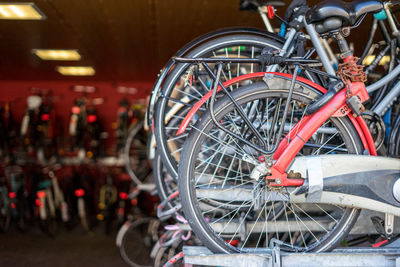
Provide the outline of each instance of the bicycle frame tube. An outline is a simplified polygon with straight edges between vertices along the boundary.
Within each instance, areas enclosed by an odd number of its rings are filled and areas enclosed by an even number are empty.
[[[294,43],[293,41],[296,35],[297,31],[297,30],[293,28],[289,30],[285,37],[286,39],[284,44],[281,50],[278,55],[281,56],[288,56],[293,52],[294,48]],[[270,65],[272,66],[268,66],[266,70],[268,72],[276,72],[279,66],[277,65]],[[300,16],[296,19],[299,21],[303,20],[304,16]]]
[[[276,174],[276,170],[280,174],[284,174],[287,169],[294,158],[305,144],[323,123],[331,117],[346,104],[347,94],[345,88],[331,99],[331,101],[317,112],[309,116],[305,116],[292,130],[287,136],[294,136],[290,143],[287,138],[284,138],[279,145],[278,151],[274,154],[274,158],[276,161],[272,168]],[[376,155],[371,134],[369,132],[364,120],[359,116],[357,119],[364,133],[369,144],[370,152],[371,155]],[[358,83],[351,83],[355,85]]]
[[[313,44],[327,73],[331,75],[336,76],[336,75],[335,71],[330,62],[329,57],[326,52],[318,35],[313,24],[307,24],[305,17],[304,19],[304,23],[307,33],[308,33]]]
[[[265,10],[267,9],[264,7],[258,7],[258,11],[262,19],[267,30],[268,31],[272,33],[273,33],[273,29],[270,22],[269,18],[267,16]]]
[[[387,94],[380,102],[372,111],[378,115],[381,116],[383,116],[393,103],[400,95],[400,82],[397,82],[396,84]]]

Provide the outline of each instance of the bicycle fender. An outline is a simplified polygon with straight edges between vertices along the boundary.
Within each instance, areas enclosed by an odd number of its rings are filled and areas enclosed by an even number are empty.
[[[179,128],[176,135],[179,135],[185,132],[188,125],[191,120],[196,113],[203,104],[210,99],[212,95],[212,91],[210,91],[201,98],[186,115]],[[223,84],[226,88],[236,83],[249,79],[262,77],[266,74],[273,74],[273,75],[287,78],[291,79],[294,75],[284,73],[270,72],[258,72],[256,73],[246,74],[232,79],[225,82]],[[311,81],[301,77],[298,77],[296,80],[312,87],[322,93],[326,93],[327,90],[321,86]],[[221,87],[218,87],[218,92],[222,90]]]

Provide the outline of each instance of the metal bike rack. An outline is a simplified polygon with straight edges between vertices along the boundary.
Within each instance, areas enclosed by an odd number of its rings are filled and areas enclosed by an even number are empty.
[[[400,267],[400,238],[383,248],[373,248],[369,247],[355,248],[340,248],[328,253],[309,253],[305,254],[297,253],[297,254],[280,251],[278,247],[271,249],[265,249],[253,253],[245,254],[214,254],[205,247],[199,247],[187,246],[183,248],[185,263],[190,264],[204,266],[233,266],[241,267],[254,266],[258,267],[305,266],[375,266],[393,266]],[[378,234],[370,219],[373,216],[383,216],[385,214],[364,210],[361,213],[357,222],[350,233],[350,235],[355,234]],[[400,233],[400,220],[396,216],[395,221],[395,233]]]
[[[309,266],[374,266],[400,266],[400,248],[397,243],[397,247],[373,248],[340,248],[328,253],[309,253],[305,254],[297,253],[297,254],[280,251],[278,247],[271,249],[264,250],[264,253],[244,254],[214,254],[205,247],[198,247],[184,246],[183,251],[185,264],[190,264],[198,266],[226,266],[245,267],[250,266],[254,267]]]

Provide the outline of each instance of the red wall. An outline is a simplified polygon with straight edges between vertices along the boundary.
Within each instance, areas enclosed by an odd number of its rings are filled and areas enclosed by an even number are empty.
[[[101,97],[105,100],[103,104],[98,106],[97,108],[101,122],[109,134],[108,148],[111,149],[114,142],[114,132],[112,129],[112,123],[116,121],[117,108],[121,99],[125,96],[133,103],[140,101],[144,102],[147,96],[150,94],[153,84],[151,83],[120,82],[116,83],[104,81],[105,82],[77,82],[55,81],[0,81],[0,101],[13,101],[11,109],[15,118],[20,122],[25,111],[26,107],[26,100],[27,96],[31,95],[31,88],[49,89],[57,99],[54,104],[57,115],[59,119],[58,123],[62,123],[67,130],[70,111],[75,99],[83,95],[71,90],[74,85],[84,85],[96,87],[96,92],[87,95],[87,98],[94,98]],[[119,94],[117,90],[119,86],[138,88],[137,93],[130,95]],[[67,135],[66,129],[65,134]]]

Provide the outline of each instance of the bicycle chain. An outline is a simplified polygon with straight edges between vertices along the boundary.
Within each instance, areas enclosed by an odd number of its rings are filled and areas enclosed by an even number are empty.
[[[365,72],[364,71],[364,66],[362,65],[357,65],[359,58],[355,57],[351,58],[353,59],[338,65],[338,70],[336,73],[340,78],[343,82],[343,83],[347,85],[346,88],[347,96],[348,98],[352,96],[352,93],[350,89],[350,82],[365,82],[367,81],[367,77]]]

